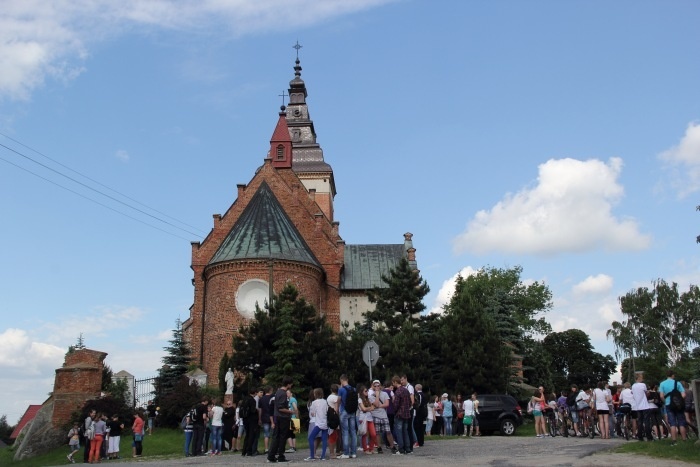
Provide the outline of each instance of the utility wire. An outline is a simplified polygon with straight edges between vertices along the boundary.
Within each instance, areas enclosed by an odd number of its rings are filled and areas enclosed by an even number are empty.
[[[133,220],[134,220],[152,228],[181,239],[189,241],[190,239],[181,236],[160,228],[135,217],[129,215],[112,207],[102,203],[83,194],[66,187],[54,181],[44,177],[28,169],[6,159],[0,156],[0,160],[29,173],[39,178],[63,189],[99,205]]]
[[[4,144],[0,143],[0,146],[22,157],[31,161],[40,166],[72,181],[88,189],[138,212],[177,229],[190,234],[196,237],[201,237],[201,235],[190,231],[165,220],[158,217],[143,210],[133,206],[110,195],[100,191],[82,182],[36,160]]]
[[[0,135],[41,156],[70,171],[78,175],[123,197],[140,205],[160,214],[181,224],[194,229],[202,233],[206,234],[206,232],[198,228],[178,219],[168,215],[156,209],[142,203],[94,179],[65,165],[60,162],[25,144],[1,132]]]

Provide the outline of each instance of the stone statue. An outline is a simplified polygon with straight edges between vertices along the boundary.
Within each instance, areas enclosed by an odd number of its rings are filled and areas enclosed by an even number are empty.
[[[234,375],[231,369],[230,367],[227,372],[225,377],[226,385],[226,389],[225,394],[228,395],[233,394],[234,380]]]

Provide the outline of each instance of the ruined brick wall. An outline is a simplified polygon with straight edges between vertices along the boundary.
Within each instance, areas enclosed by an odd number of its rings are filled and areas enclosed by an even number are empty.
[[[86,400],[98,398],[100,394],[102,381],[102,374],[106,353],[88,349],[80,349],[67,355],[63,367],[56,369],[53,397],[54,403],[52,421],[53,427],[63,427],[68,423],[73,412],[80,409]]]
[[[51,396],[42,406],[34,419],[26,425],[17,441],[17,445],[14,460],[18,461],[39,455],[65,444],[66,427],[69,423],[73,412],[80,410],[87,400],[99,398],[101,392],[102,374],[106,353],[88,349],[80,349],[67,355],[63,366],[56,370],[54,389]]]

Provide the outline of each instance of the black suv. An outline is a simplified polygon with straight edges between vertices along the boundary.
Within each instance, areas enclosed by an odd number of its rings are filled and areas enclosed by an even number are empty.
[[[478,395],[479,406],[478,407],[479,412],[478,421],[481,432],[485,434],[491,433],[498,430],[505,436],[511,436],[515,434],[517,427],[521,426],[523,422],[522,411],[515,398],[509,395],[495,395],[488,394],[484,395]]]

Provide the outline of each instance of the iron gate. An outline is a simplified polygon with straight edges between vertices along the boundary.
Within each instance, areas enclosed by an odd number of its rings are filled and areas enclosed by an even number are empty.
[[[145,408],[149,400],[153,400],[156,395],[155,385],[156,377],[149,377],[151,378],[138,379],[134,379],[134,386],[133,390],[134,400],[134,408]]]

